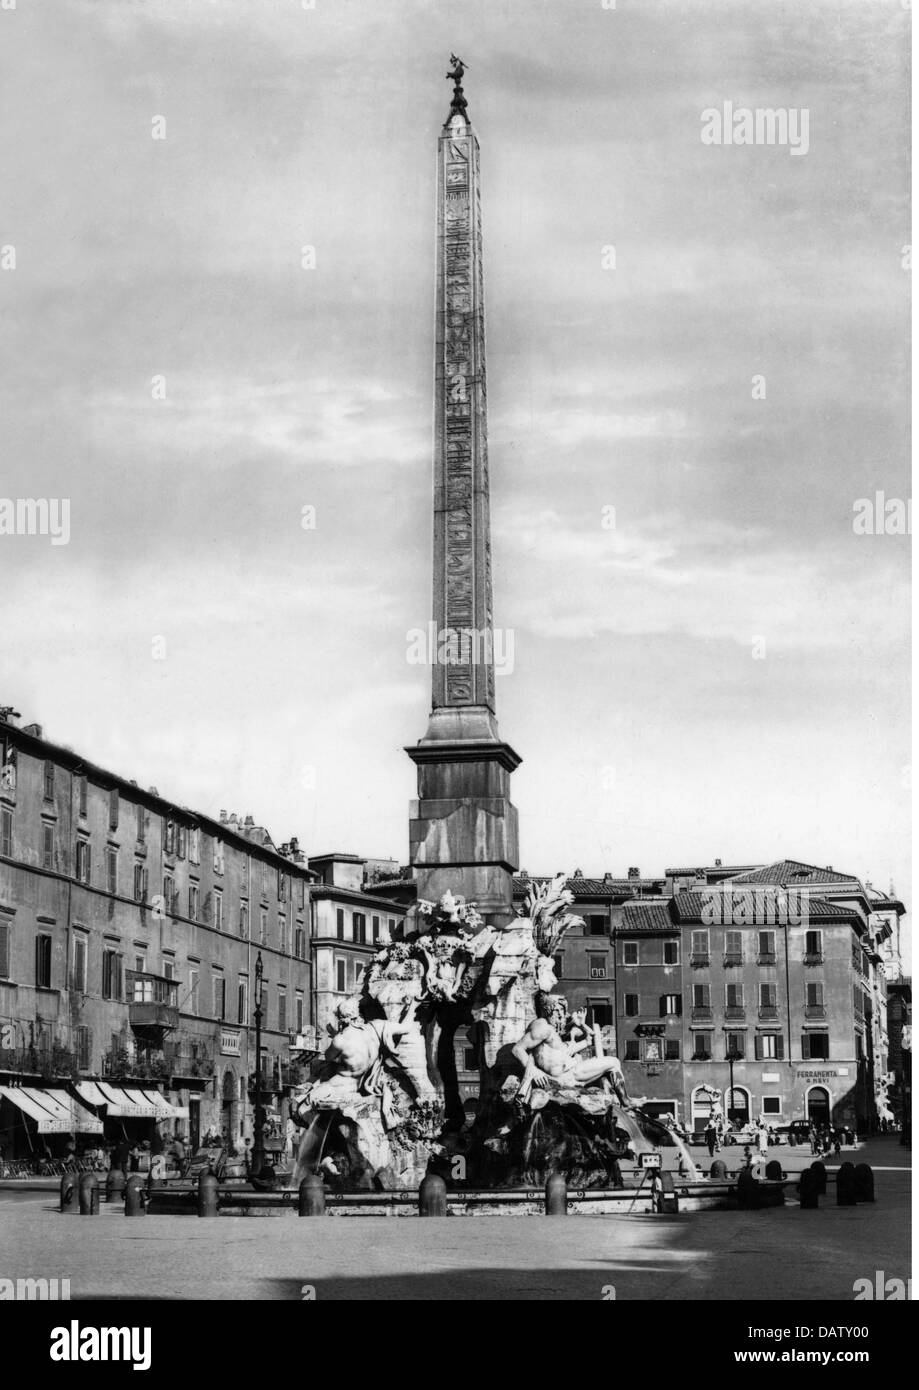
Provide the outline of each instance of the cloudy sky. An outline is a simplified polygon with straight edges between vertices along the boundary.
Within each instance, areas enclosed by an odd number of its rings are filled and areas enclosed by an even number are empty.
[[[500,729],[525,760],[513,779],[525,868],[660,872],[671,864],[795,857],[856,872],[908,896],[908,539],[853,533],[856,500],[908,496],[907,13],[898,0],[620,0],[614,9],[597,0],[314,0],[21,0],[1,13],[3,204],[0,245],[15,247],[15,267],[0,274],[6,345],[2,495],[70,498],[71,543],[26,536],[0,538],[4,615],[1,697],[57,740],[191,807],[253,813],[280,840],[297,833],[307,848],[405,857],[414,769],[401,749],[425,731],[429,672],[406,662],[406,632],[429,619],[434,152],[448,105],[450,51],[464,57],[470,113],[482,141],[496,622],[515,633],[515,670],[498,681]],[[723,106],[807,109],[810,148],[703,145],[702,111]]]

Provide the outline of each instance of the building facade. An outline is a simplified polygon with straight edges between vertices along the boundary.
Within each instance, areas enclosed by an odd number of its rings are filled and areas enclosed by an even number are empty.
[[[290,1038],[308,1039],[311,1019],[310,871],[295,841],[279,849],[251,817],[210,819],[99,767],[44,738],[40,726],[0,722],[0,1083],[4,1088],[4,1125],[20,1144],[32,1131],[16,1129],[17,1088],[66,1090],[104,1119],[107,1137],[142,1137],[154,1118],[173,1119],[194,1145],[210,1131],[234,1143],[251,1134],[256,1066],[254,1027],[256,960],[261,957],[262,1085],[269,1118],[281,1118],[281,1099],[293,1080]]]

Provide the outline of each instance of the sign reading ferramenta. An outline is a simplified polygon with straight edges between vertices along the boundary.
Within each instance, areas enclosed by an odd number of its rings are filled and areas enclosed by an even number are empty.
[[[829,1079],[848,1075],[848,1068],[841,1068],[839,1069],[810,1069],[800,1070],[797,1074],[800,1079],[817,1080]]]
[[[240,1033],[229,1030],[222,1030],[220,1037],[220,1051],[222,1055],[240,1056]]]

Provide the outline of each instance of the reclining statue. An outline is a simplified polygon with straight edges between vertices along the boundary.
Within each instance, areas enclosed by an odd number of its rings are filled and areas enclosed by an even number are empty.
[[[620,1063],[617,1057],[597,1055],[584,1059],[579,1054],[592,1045],[592,1036],[566,1041],[562,1035],[567,1015],[565,999],[557,995],[538,993],[535,998],[537,1017],[530,1023],[521,1039],[511,1050],[524,1069],[524,1076],[517,1093],[518,1100],[526,1101],[534,1087],[538,1090],[557,1089],[579,1089],[600,1081],[607,1090],[611,1086],[620,1104],[627,1107],[630,1103]]]

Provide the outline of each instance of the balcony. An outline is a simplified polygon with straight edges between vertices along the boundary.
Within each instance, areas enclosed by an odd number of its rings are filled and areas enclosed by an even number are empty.
[[[824,955],[822,951],[814,951],[810,952],[806,952],[804,956],[804,965],[819,965],[823,963],[824,959]]]
[[[712,1006],[708,1005],[692,1005],[691,1018],[695,1020],[711,1021],[713,1016]]]
[[[762,966],[775,966],[777,958],[775,952],[762,952],[757,955],[757,965]]]
[[[740,1020],[745,1018],[746,1013],[745,1006],[741,1005],[728,1005],[725,1009],[725,1018],[731,1020]]]
[[[691,1061],[696,1062],[712,1062],[712,1054],[710,1050],[706,1052],[694,1052],[691,1056]]]
[[[805,1004],[805,1019],[826,1019],[826,1006],[821,1004]]]
[[[690,965],[695,968],[704,968],[710,965],[711,958],[709,952],[693,952],[690,957]]]
[[[184,1040],[179,1042],[165,1042],[163,1048],[163,1054],[173,1078],[178,1078],[205,1081],[214,1075],[214,1062],[206,1046],[202,1043]]]
[[[4,1073],[40,1077],[44,1080],[50,1080],[56,1078],[69,1078],[77,1073],[77,1063],[75,1055],[70,1051],[57,1045],[46,1047],[0,1048],[0,1074]]]
[[[778,1009],[776,1005],[764,1005],[759,1005],[758,1014],[758,1018],[773,1020],[778,1018]]]
[[[162,1053],[133,1056],[126,1048],[112,1048],[102,1056],[101,1076],[114,1080],[166,1081],[170,1075],[170,1068]]]
[[[743,965],[743,957],[741,952],[725,952],[723,958],[723,963],[724,967],[738,967]]]
[[[176,981],[145,972],[125,971],[126,993],[129,1006],[129,1022],[136,1033],[143,1035],[159,1035],[160,1041],[163,1034],[176,1029],[179,1022],[178,999],[178,985]]]

